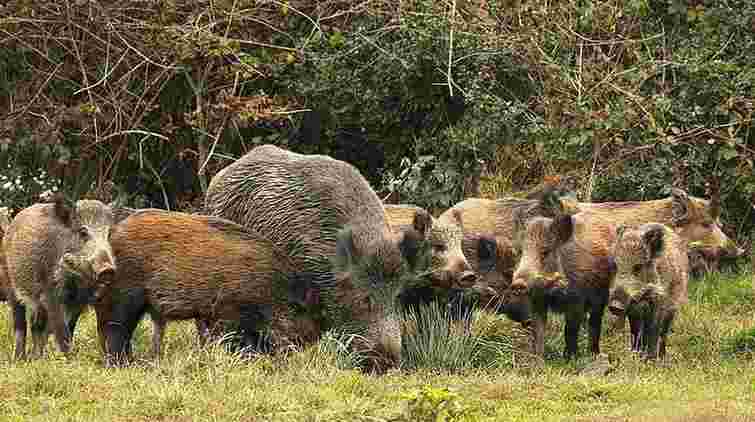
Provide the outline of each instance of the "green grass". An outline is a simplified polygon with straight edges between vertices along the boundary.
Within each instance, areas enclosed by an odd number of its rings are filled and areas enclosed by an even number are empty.
[[[303,351],[282,356],[245,359],[216,347],[198,348],[192,322],[169,324],[162,362],[147,360],[151,325],[148,318],[136,332],[135,356],[144,358],[128,368],[104,369],[97,350],[94,314],[85,314],[76,338],[76,357],[66,361],[55,350],[46,360],[16,363],[11,361],[12,337],[6,310],[0,317],[0,421],[295,421],[421,421],[425,420],[492,421],[712,421],[755,420],[755,366],[751,347],[755,342],[755,313],[750,274],[711,275],[691,283],[688,304],[681,310],[669,340],[668,361],[645,364],[626,351],[627,334],[606,332],[602,344],[615,369],[606,376],[583,375],[580,370],[590,362],[589,357],[570,364],[557,357],[563,346],[561,317],[550,318],[546,361],[543,366],[526,353],[527,338],[515,323],[483,313],[472,315],[472,339],[421,339],[407,335],[405,340],[421,351],[408,358],[404,368],[379,377],[353,370],[360,358],[337,350],[349,340],[335,335]],[[435,322],[437,333],[454,332],[454,328]],[[581,336],[580,350],[586,351],[587,335]],[[452,351],[432,350],[444,346]]]

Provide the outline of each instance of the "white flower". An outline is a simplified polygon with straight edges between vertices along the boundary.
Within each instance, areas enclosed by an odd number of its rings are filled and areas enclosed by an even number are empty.
[[[13,184],[10,182],[5,182],[7,183],[3,184],[3,189],[8,190],[13,187]]]

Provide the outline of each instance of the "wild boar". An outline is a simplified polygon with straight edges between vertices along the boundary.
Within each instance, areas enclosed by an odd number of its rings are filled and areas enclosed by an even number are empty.
[[[612,202],[594,203],[579,203],[578,207],[580,211],[590,216],[595,225],[635,225],[655,222],[669,226],[685,241],[689,244],[694,242],[698,246],[714,252],[720,257],[741,257],[744,253],[744,249],[740,248],[720,229],[720,203],[716,195],[711,201],[690,196],[683,190],[674,187],[670,197],[664,199],[645,201]]]
[[[400,307],[405,311],[410,310],[416,314],[420,312],[420,305],[427,305],[432,301],[439,300],[446,303],[449,315],[454,320],[464,319],[475,305],[490,306],[499,294],[489,286],[501,284],[498,278],[500,274],[496,271],[497,253],[495,240],[492,236],[476,233],[467,233],[463,237],[467,243],[475,246],[464,253],[474,257],[476,280],[475,284],[470,287],[446,289],[439,289],[427,286],[404,289],[399,296]]]
[[[535,216],[554,217],[561,215],[575,213],[567,205],[560,196],[560,191],[550,188],[538,192],[537,199],[528,199],[506,198],[491,200],[476,198],[469,198],[455,205],[441,215],[438,219],[447,219],[455,213],[459,213],[463,224],[464,233],[482,233],[494,236],[496,247],[496,271],[500,276],[489,278],[501,284],[497,285],[487,285],[500,294],[510,286],[514,268],[519,257],[523,229],[527,221]],[[475,262],[477,245],[473,242],[469,243],[472,238],[462,240],[462,250],[473,268],[479,267]]]
[[[327,156],[298,154],[269,144],[255,148],[216,174],[209,185],[205,199],[205,213],[225,218],[252,229],[283,248],[300,272],[310,274],[314,284],[319,286],[322,305],[318,317],[326,327],[338,327],[361,334],[360,341],[353,344],[370,356],[369,365],[374,369],[382,369],[395,364],[400,357],[401,345],[400,326],[394,309],[398,293],[406,284],[419,282],[426,273],[435,285],[446,287],[449,280],[434,280],[432,271],[428,271],[430,251],[426,235],[431,231],[432,219],[426,211],[416,211],[409,229],[396,233],[387,221],[383,204],[358,170],[349,164]]]
[[[548,311],[559,312],[565,315],[565,357],[571,358],[577,355],[577,338],[586,313],[590,314],[589,322],[592,354],[600,354],[600,338],[603,314],[608,301],[610,284],[616,273],[616,265],[612,256],[607,253],[613,238],[610,230],[593,227],[589,217],[579,214],[573,216],[565,215],[555,218],[536,217],[528,221],[525,227],[521,258],[515,270],[510,288],[505,292],[502,312],[516,321],[527,323],[534,318],[534,352],[540,356],[544,356],[544,337]]]
[[[263,236],[232,222],[220,218],[157,210],[144,210],[133,214],[113,228],[111,242],[118,265],[114,278],[95,307],[101,339],[109,363],[121,361],[129,355],[128,345],[135,327],[146,312],[150,312],[157,328],[153,353],[159,357],[161,338],[167,321],[197,318],[212,320],[239,321],[240,328],[250,334],[271,330],[278,345],[312,342],[319,336],[318,322],[305,318],[310,308],[318,306],[318,291],[306,274],[296,272],[290,259]]]
[[[6,231],[3,242],[7,273],[14,296],[20,303],[30,308],[32,316],[33,356],[39,357],[44,354],[48,333],[48,321],[52,328],[60,351],[66,354],[70,352],[70,339],[79,315],[84,306],[94,300],[94,294],[115,273],[116,265],[108,239],[113,221],[112,208],[100,202],[92,200],[81,200],[71,205],[62,195],[55,195],[51,203],[39,203],[24,209],[17,214]],[[25,358],[26,321],[16,318],[16,358]]]
[[[471,286],[475,281],[475,274],[463,253],[461,246],[463,235],[463,227],[460,213],[456,212],[437,220],[433,218],[430,228],[429,239],[432,250],[432,265],[433,277],[439,280],[450,280],[446,284],[450,285],[453,280],[458,280],[458,284]],[[427,212],[421,208],[411,205],[396,205],[384,204],[387,220],[389,225],[400,232],[411,226],[415,215]]]
[[[627,316],[630,322],[631,338],[631,347],[633,351],[641,352],[649,359],[665,356],[667,336],[676,315],[680,309],[687,301],[688,259],[686,242],[665,224],[649,223],[638,226],[619,226],[617,230],[617,240],[613,250],[617,266],[617,273],[614,284],[611,288],[609,310],[619,317]]]

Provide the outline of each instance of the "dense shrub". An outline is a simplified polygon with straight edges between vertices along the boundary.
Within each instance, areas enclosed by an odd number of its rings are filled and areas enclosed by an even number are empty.
[[[433,0],[356,2],[261,1],[69,2],[17,0],[3,5],[0,21],[0,146],[4,162],[34,172],[41,167],[68,192],[98,196],[107,182],[114,182],[113,194],[134,205],[178,208],[195,206],[213,173],[258,143],[276,143],[302,152],[329,154],[356,164],[379,190],[432,209],[443,209],[468,194],[501,195],[528,188],[550,174],[567,174],[581,179],[579,197],[586,200],[650,199],[667,195],[672,184],[686,186],[693,195],[705,195],[708,179],[720,178],[727,231],[744,242],[753,227],[748,199],[755,190],[752,119],[755,108],[755,5],[743,0],[649,0],[580,2],[482,0],[439,2]],[[13,207],[25,206],[31,197],[3,197]]]

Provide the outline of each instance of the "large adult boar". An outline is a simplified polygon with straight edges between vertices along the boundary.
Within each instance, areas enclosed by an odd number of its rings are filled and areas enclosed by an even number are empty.
[[[589,323],[592,354],[600,354],[600,338],[603,314],[608,301],[610,284],[616,272],[616,264],[607,251],[613,240],[611,228],[593,228],[591,218],[580,213],[573,216],[565,215],[555,219],[540,217],[533,218],[526,223],[522,245],[522,256],[515,270],[510,288],[505,292],[502,312],[518,322],[529,322],[534,319],[534,335],[533,344],[535,353],[542,357],[544,353],[544,336],[548,313],[556,312],[565,314],[565,357],[570,358],[577,354],[577,338],[586,313],[590,314]]]
[[[578,203],[579,210],[586,215],[590,216],[594,224],[602,226],[611,225],[636,225],[654,222],[667,225],[688,244],[695,243],[697,248],[703,248],[719,257],[741,257],[744,253],[744,249],[740,248],[720,229],[720,201],[717,194],[710,201],[690,196],[683,190],[674,187],[670,197],[658,200],[618,202],[588,203]]]
[[[307,315],[307,309],[317,305],[317,294],[306,275],[295,272],[290,259],[276,249],[270,241],[249,229],[221,218],[157,210],[146,210],[135,213],[114,227],[111,236],[112,249],[119,264],[113,280],[96,306],[99,331],[108,362],[119,361],[129,354],[128,346],[135,328],[145,313],[150,313],[156,326],[154,353],[159,357],[162,334],[167,321],[197,318],[238,321],[241,330],[252,334],[270,329],[278,345],[312,342],[320,335],[316,321],[296,315]]]
[[[115,272],[116,265],[108,239],[113,221],[112,208],[96,200],[80,200],[71,205],[61,195],[55,195],[52,203],[39,203],[24,209],[15,216],[4,236],[3,242],[8,276],[16,299],[30,309],[32,318],[33,355],[40,358],[44,353],[50,323],[60,351],[67,354],[70,350],[71,334],[74,330],[77,319],[85,305],[94,300],[94,293],[104,285]],[[15,318],[16,358],[25,357],[26,321]]]
[[[395,232],[387,221],[382,202],[356,168],[347,163],[326,156],[297,154],[271,145],[263,145],[253,149],[214,176],[205,195],[205,213],[222,217],[253,229],[284,249],[300,272],[309,274],[321,297],[322,306],[321,319],[325,328],[340,327],[360,334],[365,343],[357,346],[370,352],[370,363],[379,367],[394,364],[400,355],[401,346],[400,327],[393,309],[400,288],[417,274],[418,264],[426,262],[430,252],[425,237],[433,222],[425,211],[415,213],[409,230]],[[432,280],[440,286],[451,280]]]
[[[673,321],[681,306],[687,302],[688,259],[686,242],[665,225],[650,223],[638,227],[626,226],[619,226],[617,230],[617,240],[613,250],[617,266],[617,273],[615,281],[611,289],[609,311],[622,318],[626,315],[630,321],[632,351],[643,352],[647,358],[665,357],[667,336]]]

